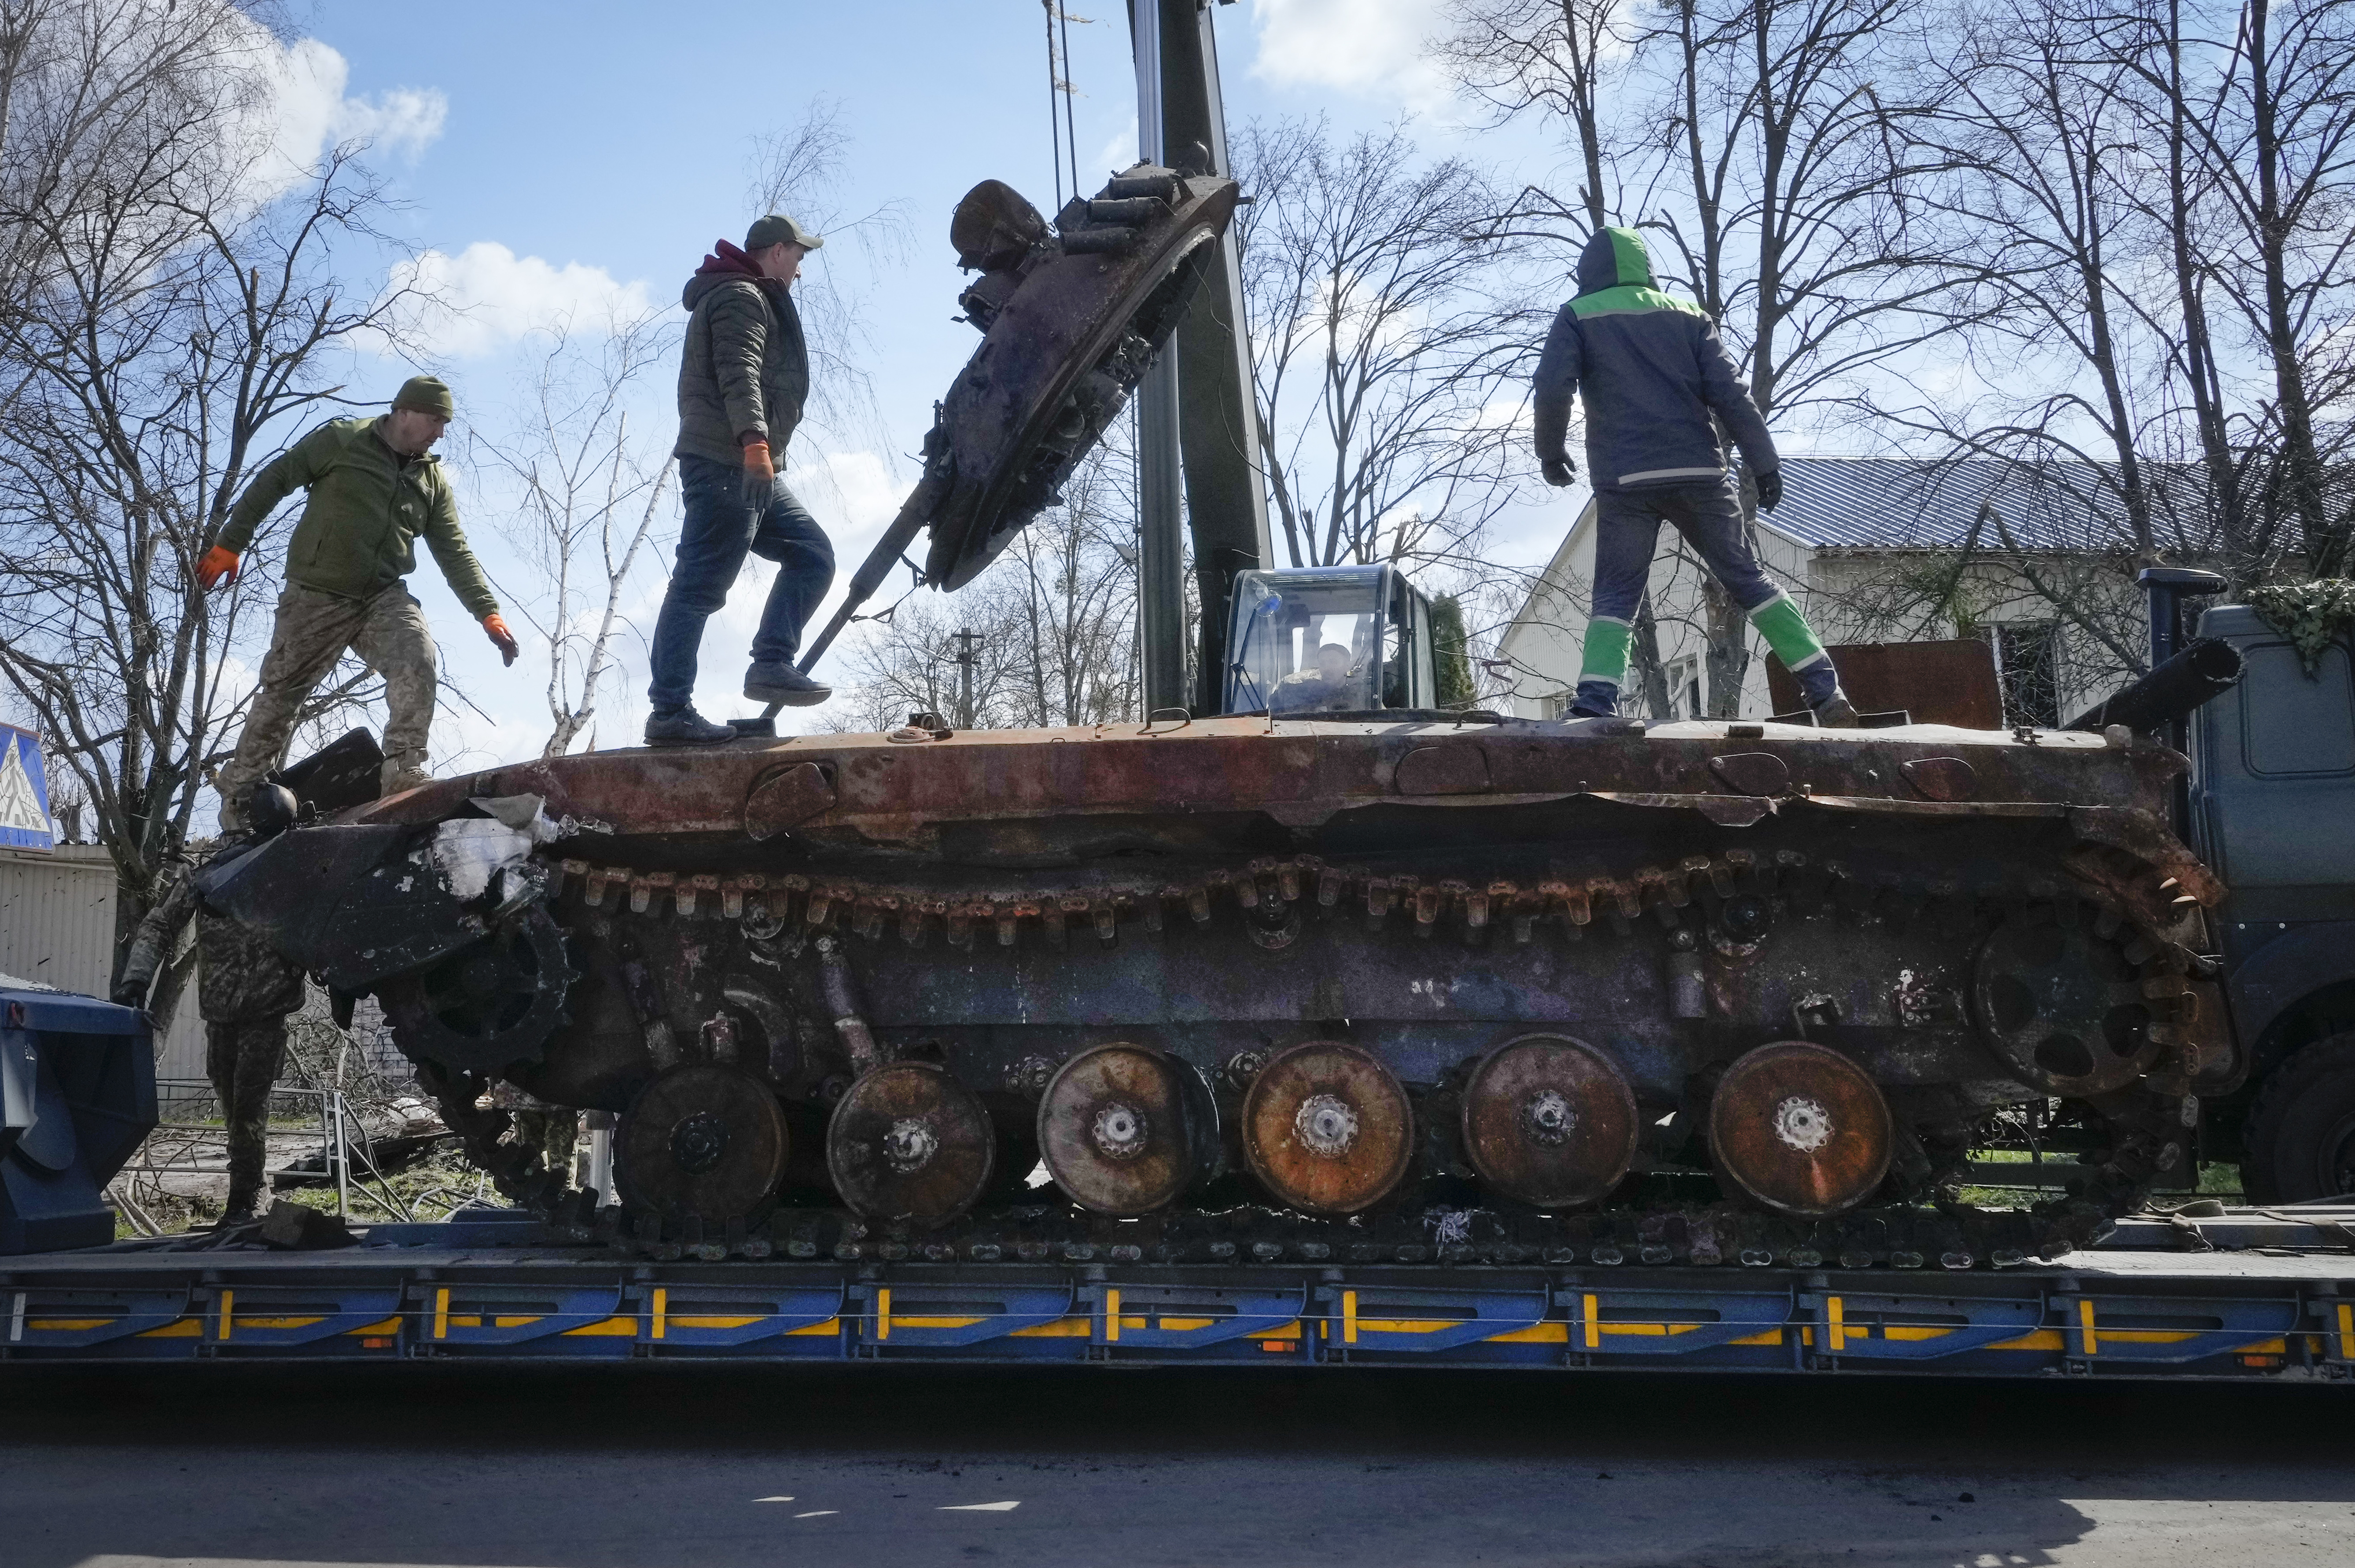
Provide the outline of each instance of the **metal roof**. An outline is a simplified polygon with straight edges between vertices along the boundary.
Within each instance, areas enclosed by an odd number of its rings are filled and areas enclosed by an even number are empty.
[[[2019,464],[1991,458],[1944,461],[1794,456],[1784,461],[1785,499],[1770,518],[1771,526],[1815,548],[1879,550],[1976,548],[1987,551],[2100,551],[2129,549],[2130,532],[2111,471],[2092,463]],[[2154,481],[2163,512],[2170,492],[2188,513],[2197,510],[2192,470],[2170,464]],[[2161,522],[2162,546],[2176,544],[2173,528]]]

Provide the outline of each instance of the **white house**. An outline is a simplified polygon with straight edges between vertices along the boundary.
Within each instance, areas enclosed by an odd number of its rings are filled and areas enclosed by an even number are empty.
[[[2117,687],[2147,648],[2145,611],[2132,578],[2137,564],[2114,491],[2090,464],[2053,465],[2035,471],[1991,459],[1943,462],[1878,459],[1794,458],[1785,461],[1785,497],[1776,512],[1758,518],[1756,543],[1764,567],[1803,607],[1827,644],[1978,637],[1992,643],[2009,720],[2055,725]],[[1519,717],[1558,717],[1575,686],[1592,591],[1596,513],[1591,498],[1501,639],[1497,657]],[[1622,711],[1642,717],[1700,717],[1710,711],[1701,567],[1670,526],[1663,525],[1648,590],[1670,713],[1649,713],[1641,670],[1630,667]],[[1737,713],[1769,713],[1764,642],[1752,629]],[[2195,530],[2184,528],[2175,556],[2198,554]]]

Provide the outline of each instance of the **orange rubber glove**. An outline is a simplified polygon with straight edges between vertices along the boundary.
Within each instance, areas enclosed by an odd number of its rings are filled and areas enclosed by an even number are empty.
[[[498,612],[494,612],[483,618],[482,624],[487,635],[502,653],[504,665],[511,666],[518,656],[520,650],[519,644]]]
[[[233,583],[239,571],[240,558],[239,554],[217,546],[208,550],[199,562],[197,575],[201,589],[209,590],[224,583]]]
[[[758,486],[763,493],[773,484],[775,475],[769,446],[766,441],[757,440],[745,443],[742,449],[742,465],[748,482]]]

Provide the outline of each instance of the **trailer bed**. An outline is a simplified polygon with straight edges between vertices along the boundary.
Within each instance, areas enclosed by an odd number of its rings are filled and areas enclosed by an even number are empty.
[[[2355,1382],[2355,1259],[2346,1210],[2229,1211],[2214,1219],[2127,1221],[2101,1246],[2051,1264],[1989,1271],[1668,1267],[997,1266],[822,1261],[651,1262],[606,1248],[546,1245],[530,1221],[374,1226],[360,1245],[334,1251],[167,1250],[136,1245],[0,1260],[0,1361],[671,1361],[1449,1366]]]

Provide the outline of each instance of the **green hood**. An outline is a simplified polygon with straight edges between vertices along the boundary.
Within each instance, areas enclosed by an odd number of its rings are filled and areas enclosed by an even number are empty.
[[[1600,230],[1588,241],[1582,253],[1577,270],[1580,295],[1595,293],[1616,287],[1657,287],[1645,239],[1633,228],[1613,226]]]

